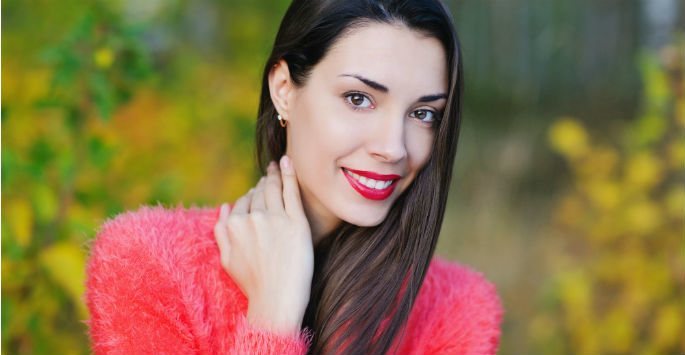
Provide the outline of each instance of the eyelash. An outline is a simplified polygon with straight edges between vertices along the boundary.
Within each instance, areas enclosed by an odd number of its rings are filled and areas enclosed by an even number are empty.
[[[424,123],[427,123],[432,125],[440,121],[441,118],[439,113],[433,110],[423,109],[417,109],[419,110],[415,110],[409,115],[412,117],[416,117],[415,113],[422,111],[428,113],[432,113],[433,117],[432,121],[427,122],[420,119],[419,120]]]
[[[346,92],[343,96],[346,102],[353,110],[358,111],[375,108],[375,105],[368,95],[364,93],[355,91],[353,92]],[[416,113],[420,111],[432,113],[433,117],[433,121],[427,122],[419,119],[419,121],[426,124],[433,125],[441,120],[441,115],[438,111],[427,109],[418,109],[413,111],[410,114],[411,117],[416,117]],[[358,95],[362,97],[370,103],[370,107],[360,107],[353,104],[352,103],[350,98],[355,95]]]
[[[345,99],[346,102],[350,105],[352,109],[356,111],[360,111],[366,109],[355,105],[351,103],[351,97],[355,95],[358,95],[362,97],[366,100],[368,100],[371,106],[371,109],[375,108],[375,105],[371,99],[366,94],[359,92],[348,92],[343,95]]]

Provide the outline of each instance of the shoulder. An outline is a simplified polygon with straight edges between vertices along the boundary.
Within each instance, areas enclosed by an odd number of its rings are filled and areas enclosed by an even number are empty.
[[[91,245],[89,261],[91,265],[96,262],[120,259],[127,262],[120,267],[131,266],[152,261],[163,264],[194,260],[193,256],[199,251],[213,247],[213,236],[212,229],[218,212],[215,208],[181,207],[167,208],[159,206],[141,206],[138,210],[124,212],[106,220],[100,227]]]
[[[494,301],[499,301],[495,285],[491,282],[480,272],[470,267],[455,261],[450,261],[436,255],[431,262],[424,283],[426,289],[432,296],[441,298],[448,297],[456,297],[466,294],[477,294],[491,299]]]
[[[465,265],[436,256],[432,260],[408,322],[415,339],[412,348],[424,349],[427,353],[433,353],[494,354],[499,344],[501,322],[503,315],[503,307],[495,286],[481,273]]]
[[[214,222],[213,209],[205,208],[165,208],[161,206],[142,206],[137,210],[124,212],[105,221],[98,230],[90,248],[87,266],[87,287],[101,286],[98,281],[105,278],[113,280],[116,284],[131,283],[138,285],[145,285],[155,281],[167,283],[175,278],[180,281],[190,273],[203,258],[214,249],[212,227]]]
[[[220,265],[218,249],[214,240],[213,228],[218,216],[218,208],[165,208],[161,206],[143,206],[137,210],[124,212],[105,221],[98,231],[91,245],[86,271],[86,292],[84,296],[91,316],[86,322],[96,350],[130,346],[137,349],[148,337],[159,337],[167,331],[171,335],[163,339],[179,338],[203,350],[213,346],[225,347],[230,338],[216,336],[217,329],[232,329],[233,319],[228,316],[243,313],[247,306],[246,299]],[[149,340],[150,349],[162,343]],[[148,335],[152,323],[156,333]]]
[[[477,315],[481,317],[490,317],[494,321],[499,322],[503,312],[502,304],[495,285],[491,282],[481,273],[468,266],[436,256],[432,260],[418,297],[434,304],[442,304],[446,307],[460,310],[461,314]]]
[[[219,212],[217,208],[180,207],[168,208],[161,206],[143,206],[134,211],[127,211],[106,220],[101,226],[91,244],[87,268],[87,273],[125,273],[129,279],[134,275],[139,275],[142,279],[152,276],[141,272],[154,267],[160,277],[182,277],[212,260],[217,252],[212,230]]]
[[[142,206],[134,211],[126,211],[106,220],[98,231],[94,242],[96,247],[143,246],[158,248],[163,247],[171,243],[177,243],[188,239],[188,244],[200,235],[207,231],[207,227],[211,227],[216,220],[218,212],[216,208],[200,208],[196,207],[186,208],[181,207],[169,208],[159,206]]]

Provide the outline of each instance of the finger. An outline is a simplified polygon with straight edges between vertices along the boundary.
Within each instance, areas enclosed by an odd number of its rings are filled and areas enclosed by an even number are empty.
[[[222,204],[220,211],[220,215],[218,220],[214,228],[215,239],[217,243],[220,253],[220,257],[221,263],[224,268],[227,268],[230,254],[230,243],[228,233],[226,226],[226,221],[230,212],[230,206],[227,204]]]
[[[246,214],[249,212],[251,197],[254,189],[251,189],[250,191],[238,199],[235,203],[232,210],[231,209],[230,214]]]
[[[267,169],[267,175],[265,187],[265,196],[266,206],[268,210],[283,212],[284,208],[283,199],[281,178],[279,168],[278,170],[277,165],[273,160],[269,165]]]
[[[264,210],[266,209],[266,205],[265,201],[264,192],[265,177],[262,177],[259,182],[254,189],[252,196],[251,202],[250,211]]]
[[[283,194],[284,206],[287,214],[292,217],[299,218],[305,217],[303,211],[297,178],[292,162],[285,154],[280,160],[282,184],[283,184]]]
[[[219,219],[221,221],[226,221],[230,213],[230,205],[227,203],[223,203],[220,208]]]

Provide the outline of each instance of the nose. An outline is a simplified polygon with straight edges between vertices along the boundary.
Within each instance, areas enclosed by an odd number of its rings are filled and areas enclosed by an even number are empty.
[[[380,124],[374,129],[370,130],[369,144],[368,145],[370,154],[376,159],[382,162],[392,163],[400,161],[407,157],[405,123],[405,119],[400,115],[401,119],[397,119],[398,114],[390,119],[380,120]]]

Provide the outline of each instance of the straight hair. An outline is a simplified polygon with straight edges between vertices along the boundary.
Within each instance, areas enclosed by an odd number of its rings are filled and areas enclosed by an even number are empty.
[[[374,227],[361,227],[343,222],[314,248],[315,263],[310,300],[302,325],[314,332],[309,353],[364,354],[384,354],[390,350],[397,335],[403,330],[434,253],[445,211],[460,129],[463,80],[460,46],[449,11],[437,0],[337,0],[294,0],[283,18],[270,55],[264,69],[256,132],[256,153],[260,171],[264,174],[266,164],[272,160],[278,161],[286,149],[286,130],[279,125],[269,91],[268,76],[275,64],[282,59],[287,63],[293,84],[299,87],[305,86],[312,69],[338,40],[364,25],[374,23],[402,25],[440,41],[445,51],[448,70],[448,93],[447,104],[441,120],[434,122],[434,147],[427,163],[419,172],[413,182],[394,203],[383,222]]]

